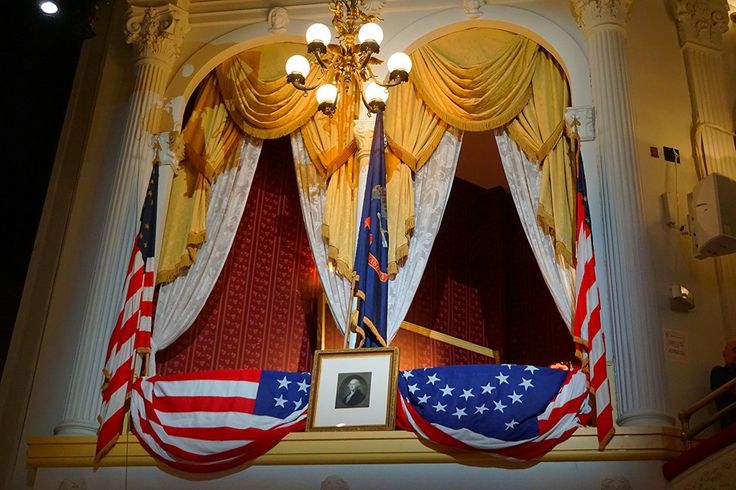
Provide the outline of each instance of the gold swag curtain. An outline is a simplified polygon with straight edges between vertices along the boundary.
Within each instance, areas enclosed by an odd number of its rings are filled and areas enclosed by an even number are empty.
[[[532,40],[520,35],[497,29],[473,28],[446,35],[419,48],[411,56],[414,66],[409,83],[392,90],[395,95],[386,114],[386,130],[390,148],[388,167],[402,168],[397,160],[417,172],[435,149],[447,126],[467,131],[482,131],[506,127],[512,137],[529,158],[542,165],[543,178],[538,218],[545,231],[554,237],[559,256],[570,264],[574,248],[573,223],[574,184],[568,153],[568,144],[564,136],[564,110],[569,102],[569,92],[563,72],[550,55]],[[404,203],[398,207],[398,223],[413,223],[413,202],[403,195]],[[402,188],[406,188],[411,175],[397,174],[404,180]]]
[[[159,283],[170,282],[184,272],[194,261],[199,248],[206,238],[205,222],[212,182],[221,173],[236,159],[232,158],[238,146],[240,134],[230,118],[221,97],[216,78],[211,74],[204,80],[189,120],[183,132],[183,138],[185,142],[185,157],[175,175],[172,184],[157,279]]]
[[[259,139],[274,139],[302,128],[305,143],[321,179],[329,178],[326,234],[330,243],[331,255],[338,257],[341,250],[351,249],[345,245],[355,233],[347,224],[351,208],[353,217],[357,177],[353,157],[355,143],[352,134],[352,122],[356,113],[356,87],[341,87],[339,111],[331,120],[319,113],[312,92],[305,96],[286,82],[283,72],[284,61],[293,54],[304,52],[304,45],[293,43],[276,43],[247,50],[223,62],[203,81],[191,115],[183,131],[187,154],[173,180],[158,276],[158,282],[169,282],[185,272],[195,259],[197,251],[206,238],[205,220],[209,203],[208,198],[212,182],[228,165],[243,132]],[[319,76],[319,70],[312,70],[306,81],[307,85],[313,84]],[[349,276],[344,266],[339,270]],[[349,263],[352,270],[352,249]]]

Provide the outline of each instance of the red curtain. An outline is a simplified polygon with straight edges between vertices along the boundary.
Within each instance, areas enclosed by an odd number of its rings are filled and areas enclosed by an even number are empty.
[[[188,331],[172,345],[157,355],[157,370],[161,375],[225,368],[255,368],[296,371],[310,371],[316,335],[317,307],[321,289],[302,219],[289,139],[265,141],[242,219],[224,268],[204,308]]]

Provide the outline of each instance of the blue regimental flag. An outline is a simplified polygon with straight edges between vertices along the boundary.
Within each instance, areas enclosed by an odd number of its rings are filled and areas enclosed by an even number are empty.
[[[357,276],[355,295],[359,298],[357,322],[355,328],[360,338],[359,346],[372,347],[386,346],[388,282],[389,277],[387,272],[389,239],[386,212],[386,174],[384,148],[383,114],[379,112],[376,118],[362,210],[354,264],[354,271]]]

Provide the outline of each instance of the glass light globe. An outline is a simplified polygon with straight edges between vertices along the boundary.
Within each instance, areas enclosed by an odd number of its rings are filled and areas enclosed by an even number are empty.
[[[320,41],[323,45],[328,45],[331,39],[331,32],[329,28],[325,25],[320,23],[315,23],[308,28],[306,32],[306,37],[307,43],[311,43],[315,41]]]
[[[392,72],[398,70],[408,73],[411,71],[412,66],[412,62],[409,56],[402,52],[397,52],[390,56],[387,62],[389,72]]]
[[[361,44],[367,41],[374,41],[380,45],[383,39],[383,33],[381,28],[378,24],[374,23],[365,23],[360,29],[358,33],[358,39]]]
[[[385,103],[387,100],[389,95],[388,90],[384,87],[382,87],[374,82],[370,82],[366,84],[364,91],[365,97],[368,102],[371,102],[377,100],[381,101]]]
[[[327,103],[334,104],[337,98],[338,89],[335,85],[331,84],[324,84],[318,88],[316,93],[316,97],[318,104]]]
[[[43,13],[50,15],[57,13],[59,9],[56,3],[51,1],[45,1],[40,4],[40,9],[41,9]]]
[[[287,74],[292,74],[296,73],[300,74],[305,77],[307,76],[310,70],[310,65],[308,60],[304,56],[300,55],[292,55],[287,61],[285,67]]]

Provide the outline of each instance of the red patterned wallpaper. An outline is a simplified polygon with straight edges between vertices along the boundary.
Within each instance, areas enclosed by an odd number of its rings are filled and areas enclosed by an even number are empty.
[[[270,141],[265,141],[246,206],[234,243],[222,272],[202,311],[190,329],[176,342],[157,356],[159,374],[169,374],[227,368],[256,368],[298,371],[310,370],[317,322],[317,305],[321,289],[302,219],[288,137]]]

